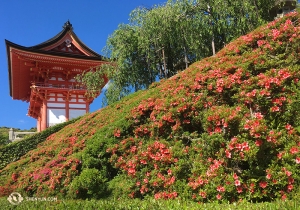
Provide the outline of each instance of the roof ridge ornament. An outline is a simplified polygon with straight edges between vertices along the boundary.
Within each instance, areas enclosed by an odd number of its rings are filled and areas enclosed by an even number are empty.
[[[66,29],[74,30],[73,29],[72,25],[69,20],[64,24],[63,28]]]

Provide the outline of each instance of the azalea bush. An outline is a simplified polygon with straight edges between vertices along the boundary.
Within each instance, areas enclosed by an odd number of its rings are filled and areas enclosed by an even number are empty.
[[[259,202],[291,199],[299,197],[300,177],[298,172],[300,168],[300,56],[299,13],[293,12],[235,40],[214,56],[195,63],[186,70],[166,80],[153,84],[148,90],[136,92],[120,101],[96,112],[84,116],[74,123],[67,126],[62,130],[50,136],[35,149],[23,156],[17,161],[8,165],[0,171],[0,192],[2,196],[7,195],[12,191],[18,191],[31,195],[54,195],[64,197],[84,199],[111,197],[116,199],[131,198],[145,199],[149,197],[157,199],[189,199],[200,203],[211,202],[233,202],[242,201]]]
[[[300,74],[299,55],[300,48],[299,31],[299,15],[293,12],[285,17],[272,22],[247,35],[241,37],[228,45],[214,57],[205,59],[193,65],[187,70],[156,86],[161,93],[144,100],[132,110],[130,119],[132,123],[132,137],[124,136],[116,129],[114,134],[121,142],[107,150],[112,154],[111,160],[115,167],[120,169],[132,181],[128,191],[130,197],[142,197],[146,195],[151,195],[158,199],[166,199],[178,197],[188,197],[201,202],[216,200],[233,202],[242,199],[254,202],[272,200],[276,198],[284,199],[295,196],[298,192],[299,180],[298,172],[300,164],[299,151],[300,147],[299,78]],[[177,181],[182,183],[182,178],[188,182],[184,186],[185,192],[179,193],[176,188]],[[180,152],[174,153],[178,140],[180,143]],[[186,162],[185,167],[180,167],[181,158]]]
[[[8,144],[0,148],[0,158],[1,156],[0,163],[0,169],[4,168],[9,163],[17,160],[22,156],[31,150],[35,149],[39,143],[40,143],[46,140],[46,138],[52,134],[57,132],[63,128],[67,125],[73,123],[77,120],[77,118],[67,122],[59,124],[56,125],[51,127],[46,130],[28,137],[20,141],[17,141],[10,144]]]

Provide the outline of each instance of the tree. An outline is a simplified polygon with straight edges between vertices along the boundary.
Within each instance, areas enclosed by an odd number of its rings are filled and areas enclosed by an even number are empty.
[[[109,77],[111,81],[106,93],[106,103],[109,104],[123,97],[133,91],[148,88],[150,84],[159,79],[168,78],[180,71],[186,68],[192,63],[205,57],[213,55],[214,51],[218,51],[235,38],[245,34],[271,19],[268,11],[275,5],[275,0],[246,0],[242,1],[220,0],[179,0],[173,1],[169,0],[165,5],[155,5],[150,9],[142,7],[137,8],[131,12],[129,24],[120,24],[118,27],[108,39],[105,49],[106,56],[110,58],[114,63]]]

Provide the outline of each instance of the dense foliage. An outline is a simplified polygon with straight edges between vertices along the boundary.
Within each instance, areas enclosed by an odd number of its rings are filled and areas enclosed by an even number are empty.
[[[0,127],[0,147],[1,147],[8,144],[9,142],[9,132],[10,128],[6,127]],[[18,128],[13,128],[14,131],[18,132],[22,131],[27,132],[35,132],[36,130],[36,128],[32,128],[28,130],[22,130]]]
[[[110,58],[114,63],[113,70],[106,73],[111,80],[110,85],[105,93],[108,104],[118,100],[131,92],[146,88],[155,81],[163,78],[167,78],[186,68],[191,64],[201,59],[212,55],[221,49],[232,40],[253,30],[262,24],[272,19],[270,11],[274,6],[275,0],[251,0],[235,1],[213,0],[204,1],[196,0],[171,0],[163,5],[156,5],[151,8],[139,7],[132,11],[130,15],[129,24],[120,24],[118,27],[108,39],[105,49],[106,56]],[[94,80],[88,80],[87,85]],[[99,77],[95,74],[95,81]],[[103,87],[99,84],[99,88]]]
[[[84,117],[49,137],[35,149],[23,156],[20,160],[10,164],[0,171],[0,192],[3,196],[15,191],[38,196],[54,195],[59,197],[78,198],[128,197],[133,198],[142,198],[153,197],[157,199],[190,199],[200,202],[235,202],[241,200],[254,202],[269,201],[279,198],[283,200],[299,196],[300,138],[300,71],[300,14],[293,12],[286,16],[261,27],[254,31],[235,40],[214,56],[195,63],[184,71],[168,79],[154,84],[146,91],[139,91],[112,105]]]
[[[0,147],[0,169],[4,168],[6,165],[12,162],[17,160],[22,156],[31,150],[35,149],[39,143],[45,141],[48,136],[59,131],[60,130],[65,126],[71,123],[73,123],[78,119],[74,119],[64,123],[59,124],[55,126],[53,126],[42,132],[37,133],[33,135],[34,136],[30,135],[25,136],[22,140],[7,144],[3,145],[3,147]],[[29,130],[22,130],[25,131],[32,132],[36,131],[36,128],[33,128]],[[22,131],[19,129],[14,129],[14,131]],[[8,135],[9,128],[5,128],[7,129],[7,133]]]
[[[275,210],[299,210],[300,200],[286,201],[278,201],[270,203],[249,203],[243,202],[231,204],[205,203],[198,203],[188,200],[162,200],[146,199],[142,201],[138,199],[125,199],[119,200],[115,199],[87,200],[73,200],[67,199],[59,200],[53,200],[56,198],[50,197],[48,201],[40,201],[28,200],[24,196],[24,201],[16,206],[14,206],[8,202],[6,198],[0,198],[0,204],[2,208],[6,210],[10,209],[19,210],[29,210],[53,209],[57,210],[62,209],[80,210],[85,209],[118,210],[133,210],[131,209],[148,210],[194,210],[202,209],[209,210],[260,210],[264,209]]]

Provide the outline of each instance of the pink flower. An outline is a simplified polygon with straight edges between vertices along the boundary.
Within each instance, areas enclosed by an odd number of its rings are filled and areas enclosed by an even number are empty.
[[[240,182],[237,178],[234,182],[235,186],[240,186],[241,183]]]
[[[271,106],[271,111],[274,112],[278,112],[280,110],[278,106],[273,106],[272,108]]]
[[[243,190],[242,186],[239,186],[236,188],[238,193],[242,193],[243,191]]]
[[[284,152],[281,152],[277,154],[278,159],[281,159]]]
[[[290,184],[294,183],[294,179],[291,177],[288,178],[288,183]]]
[[[235,172],[233,176],[233,177],[235,180],[238,179],[238,176]]]
[[[206,192],[202,192],[204,191],[200,192],[199,194],[202,198],[206,198]]]
[[[292,128],[293,127],[289,124],[288,124],[284,127],[288,130],[291,130]]]
[[[263,115],[259,112],[258,112],[254,114],[254,117],[258,119],[263,119]]]
[[[218,192],[225,192],[225,188],[222,186],[218,186],[217,189]]]
[[[139,161],[143,164],[147,164],[147,161],[145,160],[141,160]]]
[[[291,155],[292,154],[294,154],[298,153],[298,148],[296,147],[292,147],[290,150]]]
[[[231,158],[231,153],[227,150],[225,150],[225,154],[227,158]]]
[[[114,133],[115,138],[116,137],[120,137],[120,130],[118,128]]]
[[[259,40],[257,41],[258,47],[259,47],[265,44],[265,41],[263,40]]]
[[[287,198],[286,194],[283,194],[281,198],[283,199],[281,200],[286,200]]]
[[[267,174],[266,177],[267,179],[271,179],[271,174]]]
[[[217,193],[216,197],[219,201],[222,197],[222,195],[218,194]]]
[[[300,157],[296,157],[295,162],[296,160],[296,164],[300,164]]]
[[[265,188],[267,187],[267,182],[263,181],[262,180],[259,184],[260,187],[264,189]]]
[[[292,191],[293,187],[292,183],[291,185],[290,183],[287,187],[288,191]]]
[[[257,145],[255,146],[261,146],[263,142],[261,141],[263,140],[256,140],[255,144]]]
[[[285,173],[287,176],[291,176],[292,172],[291,172],[287,170],[286,169]]]

